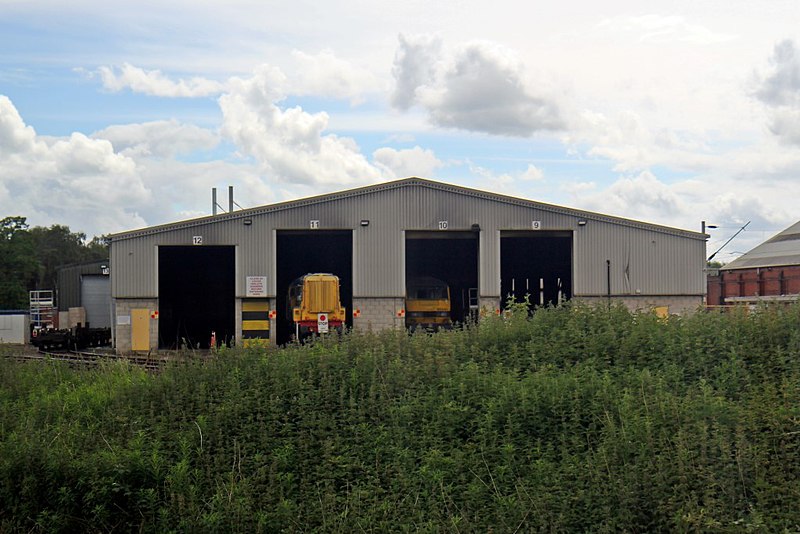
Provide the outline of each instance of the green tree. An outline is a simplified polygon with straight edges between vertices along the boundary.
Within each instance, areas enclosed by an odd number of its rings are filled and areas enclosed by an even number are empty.
[[[34,245],[31,239],[25,217],[13,216],[0,219],[0,309],[23,309],[28,307],[28,288],[35,284],[38,276],[39,266],[35,256]]]
[[[49,227],[29,227],[24,216],[11,216],[0,220],[0,309],[28,308],[28,291],[36,289],[55,289],[57,280],[57,272],[60,267],[69,264],[108,258],[108,236],[97,236],[87,243],[85,233],[73,232],[66,225],[53,225]]]
[[[39,264],[39,274],[35,289],[52,289],[56,287],[58,268],[64,265],[85,261],[88,256],[87,249],[85,245],[86,237],[84,233],[70,231],[69,227],[62,225],[53,225],[49,227],[34,227],[29,230],[35,249],[36,258]]]
[[[104,234],[99,236],[95,236],[87,243],[85,248],[86,252],[86,256],[85,261],[100,260],[109,258],[109,250],[110,234]]]

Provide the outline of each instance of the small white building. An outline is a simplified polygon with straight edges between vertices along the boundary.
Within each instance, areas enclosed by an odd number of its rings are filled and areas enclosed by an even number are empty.
[[[0,343],[5,344],[27,344],[30,340],[30,322],[28,312],[20,311],[0,311]]]

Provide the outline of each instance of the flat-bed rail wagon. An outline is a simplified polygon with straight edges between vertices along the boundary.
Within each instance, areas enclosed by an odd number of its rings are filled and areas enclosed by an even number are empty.
[[[107,346],[111,344],[111,328],[90,328],[89,325],[84,326],[80,325],[69,329],[48,329],[35,331],[31,338],[31,344],[37,347],[40,351],[61,350],[79,350],[91,347]]]

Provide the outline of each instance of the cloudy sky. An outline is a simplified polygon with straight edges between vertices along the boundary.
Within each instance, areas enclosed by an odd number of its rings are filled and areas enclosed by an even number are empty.
[[[0,216],[23,215],[33,225],[65,224],[90,236],[210,214],[211,187],[217,187],[226,207],[227,186],[234,185],[237,204],[248,207],[411,176],[418,176],[537,200],[695,230],[703,219],[718,226],[709,243],[709,254],[748,221],[752,224],[717,257],[726,262],[800,219],[800,3],[796,0],[729,0],[509,2],[505,0],[371,1],[176,0],[151,2],[0,0]]]

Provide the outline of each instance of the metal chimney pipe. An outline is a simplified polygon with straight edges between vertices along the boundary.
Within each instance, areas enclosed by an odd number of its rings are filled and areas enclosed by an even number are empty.
[[[214,188],[212,188],[212,215],[217,215],[217,190],[214,186]]]
[[[228,188],[229,198],[229,213],[232,213],[234,208],[234,199],[233,186],[229,186]]]

